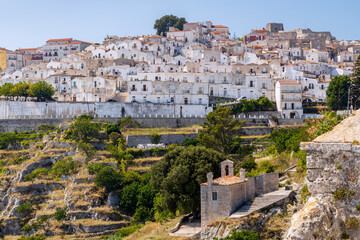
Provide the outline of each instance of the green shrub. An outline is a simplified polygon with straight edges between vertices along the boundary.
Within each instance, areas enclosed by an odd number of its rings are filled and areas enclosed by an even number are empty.
[[[290,181],[289,179],[285,181],[286,186],[287,185],[291,185],[292,181],[291,183],[291,179]]]
[[[238,232],[234,229],[231,236],[228,236],[224,238],[221,238],[221,240],[258,240],[260,239],[258,233],[256,231],[242,230],[239,232]]]
[[[56,129],[56,127],[51,125],[42,124],[38,127],[38,131],[40,132],[44,132],[43,133],[50,131],[48,130],[52,131]]]
[[[107,166],[103,163],[94,163],[87,166],[87,168],[89,173],[92,174],[96,174],[102,169]]]
[[[65,135],[65,139],[70,139],[78,141],[88,142],[93,138],[97,138],[99,135],[100,127],[101,126],[97,123],[90,122],[93,120],[93,117],[89,115],[81,115],[71,124]]]
[[[306,151],[299,151],[295,153],[294,153],[293,157],[296,158],[300,159],[298,160],[296,168],[297,172],[305,172],[307,170],[306,153],[307,155]]]
[[[27,224],[25,224],[21,229],[21,231],[28,232],[33,228]]]
[[[44,145],[43,144],[39,144],[38,146],[37,144],[37,148],[41,150],[44,149]]]
[[[348,198],[350,196],[351,196],[355,194],[355,192],[350,190],[347,188],[339,188],[341,187],[337,188],[333,194],[334,198],[336,201],[339,200],[344,200]]]
[[[337,170],[341,170],[342,168],[341,164],[340,166],[339,164],[336,168]]]
[[[56,162],[54,166],[51,168],[50,173],[53,177],[57,179],[64,175],[70,175],[76,172],[76,170],[78,166],[77,162],[75,162],[71,157],[67,157],[63,159]]]
[[[114,124],[110,123],[106,125],[105,130],[106,135],[108,136],[112,133],[117,132],[115,133],[120,133],[120,130],[118,126]]]
[[[41,169],[36,169],[32,172],[30,173],[25,175],[24,180],[27,181],[32,181],[37,178],[41,176],[47,175],[48,174],[48,170],[44,168],[39,168]]]
[[[350,218],[346,220],[345,225],[347,228],[354,229],[358,228],[359,224],[359,220],[358,219],[354,217],[350,217]]]
[[[309,191],[308,190],[308,186],[306,185],[304,185],[301,190],[300,195],[300,197],[301,203],[305,203],[308,195],[310,195]]]
[[[241,168],[243,168],[247,170],[248,171],[252,171],[250,170],[255,169],[257,168],[257,164],[256,164],[254,159],[251,155],[250,158],[247,159],[241,166]]]
[[[135,121],[134,120],[131,116],[127,116],[129,117],[126,117],[117,121],[117,123],[120,129],[123,130],[127,128],[138,128],[140,127],[140,123],[139,123]]]
[[[8,144],[16,143],[18,139],[17,135],[14,133],[8,132],[4,132],[6,133],[0,133],[0,149],[5,149],[10,145]]]
[[[118,144],[118,139],[121,138],[121,134],[117,132],[113,132],[109,134],[109,138],[112,143],[116,145]]]
[[[94,181],[97,187],[104,187],[105,189],[108,193],[112,191],[120,189],[123,180],[123,176],[117,171],[112,167],[108,166],[102,168],[97,174]]]
[[[151,136],[151,143],[155,144],[159,144],[160,143],[161,135],[157,133],[152,133]]]
[[[54,214],[53,216],[55,220],[59,221],[59,222],[66,218],[66,210],[64,209],[57,209]]]
[[[23,140],[25,141],[21,141],[21,144],[24,149],[29,149],[30,143],[29,141]]]
[[[27,236],[22,236],[17,240],[45,240],[46,238],[45,236],[40,234],[41,235]]]
[[[360,205],[359,203],[356,207],[356,210],[359,211],[360,211]]]
[[[9,165],[13,165],[14,164],[18,165],[22,163],[23,163],[24,159],[24,156],[20,156],[20,157],[12,159],[9,161]]]
[[[32,203],[28,202],[27,202],[25,203],[24,203],[16,208],[16,211],[19,213],[27,213],[31,212],[33,204],[32,206]]]
[[[105,239],[108,240],[119,240],[124,238],[130,235],[135,232],[136,232],[144,226],[140,224],[136,224],[128,227],[123,228],[119,230],[114,234],[106,237]]]
[[[197,146],[201,145],[201,142],[196,138],[186,138],[181,144],[181,146]]]
[[[134,222],[139,223],[145,223],[147,221],[151,221],[153,217],[154,213],[154,209],[147,208],[143,206],[138,206],[136,209],[136,211],[133,217],[134,221]]]
[[[89,158],[93,156],[94,156],[95,152],[96,152],[95,148],[92,144],[81,141],[79,141],[78,145],[78,149],[86,154],[87,157]]]

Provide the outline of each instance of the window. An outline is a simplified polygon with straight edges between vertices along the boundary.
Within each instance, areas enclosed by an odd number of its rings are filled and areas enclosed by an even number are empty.
[[[254,87],[253,81],[250,81],[250,87]]]
[[[291,108],[294,109],[295,109],[295,107],[294,103],[291,103]]]
[[[199,103],[201,106],[202,102],[202,98],[199,98]]]
[[[133,83],[131,90],[132,91],[136,91],[135,85]]]
[[[143,91],[147,91],[146,85],[143,85]]]
[[[212,192],[212,199],[213,201],[217,201],[217,192]]]
[[[157,97],[157,103],[160,103],[160,97]]]

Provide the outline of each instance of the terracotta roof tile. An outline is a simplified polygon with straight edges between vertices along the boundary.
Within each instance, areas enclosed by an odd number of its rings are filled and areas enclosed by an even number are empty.
[[[245,182],[238,177],[236,176],[230,175],[228,176],[221,177],[219,178],[213,179],[213,183],[216,185],[231,185],[240,183]],[[207,185],[207,183],[203,183],[200,185]]]

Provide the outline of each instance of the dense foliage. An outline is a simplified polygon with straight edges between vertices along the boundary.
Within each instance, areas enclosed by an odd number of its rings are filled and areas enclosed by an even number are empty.
[[[225,156],[217,151],[203,147],[190,147],[186,148],[182,147],[178,147],[164,156],[165,157],[152,167],[151,172],[151,183],[154,188],[160,191],[162,198],[162,206],[174,214],[178,210],[185,213],[200,210],[200,190],[199,185],[204,182],[206,182],[206,174],[212,171],[215,177],[219,177],[220,173],[220,162],[225,160]]]
[[[328,113],[324,116],[319,119],[314,119],[307,122],[308,128],[307,132],[312,140],[319,136],[325,133],[330,131],[338,124],[339,124],[342,119],[342,117],[338,115],[333,111]]]
[[[273,110],[275,104],[266,97],[261,96],[258,100],[250,99],[251,100],[246,99],[242,99],[239,104],[237,104],[235,108],[232,109],[233,114],[240,113],[244,113],[258,111],[268,111]]]
[[[78,141],[89,142],[92,138],[96,138],[99,137],[100,125],[97,123],[92,122],[93,118],[92,116],[88,115],[81,115],[72,123],[67,131],[65,138],[68,139],[72,139]]]
[[[329,110],[339,110],[346,109],[348,101],[348,90],[349,90],[351,86],[351,82],[350,77],[343,75],[339,75],[341,76],[337,76],[332,79],[326,92],[326,103],[328,107]]]
[[[164,16],[160,18],[155,21],[154,28],[157,32],[156,33],[157,35],[164,34],[162,35],[166,36],[166,34],[169,30],[169,27],[174,27],[180,30],[183,30],[183,25],[187,22],[185,18],[178,18],[177,16],[171,15],[164,15]]]
[[[27,98],[28,97],[35,97],[39,99],[44,99],[51,100],[53,95],[55,94],[55,90],[54,89],[51,85],[44,81],[39,81],[35,83],[28,82],[22,81],[24,82],[19,82],[14,85],[11,83],[4,84],[4,85],[0,87],[0,95],[7,96],[5,97],[14,96],[19,96]]]
[[[244,124],[244,123],[237,119],[233,118],[231,112],[231,108],[216,108],[215,112],[210,112],[206,117],[207,121],[202,124],[203,129],[199,131],[198,139],[202,142],[205,147],[211,148],[219,152],[226,154],[238,153],[241,152],[241,148],[240,144],[241,140],[238,136],[240,135],[240,131]]]
[[[355,65],[353,69],[352,82],[352,97],[353,101],[352,102],[354,105],[354,109],[357,109],[358,104],[360,100],[360,55],[359,55],[355,63]]]
[[[95,180],[95,184],[100,187],[104,187],[105,189],[108,193],[112,191],[120,189],[123,183],[123,175],[115,169],[113,167],[107,166],[103,168],[97,173]]]

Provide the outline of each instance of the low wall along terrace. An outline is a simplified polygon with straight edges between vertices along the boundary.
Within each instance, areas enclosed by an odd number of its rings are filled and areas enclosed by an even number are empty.
[[[129,103],[107,102],[102,103],[96,102],[91,103],[71,102],[28,102],[6,101],[0,101],[0,119],[57,119],[70,118],[84,114],[92,114],[100,118],[104,117],[119,118],[127,116],[131,116],[135,118],[158,117],[171,117],[175,118],[192,117],[204,118],[207,114],[213,110],[212,107],[208,107],[200,105],[183,105],[165,104],[143,103]]]

